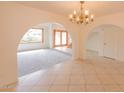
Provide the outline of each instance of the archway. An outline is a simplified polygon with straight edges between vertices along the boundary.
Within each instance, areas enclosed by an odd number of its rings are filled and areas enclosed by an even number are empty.
[[[59,63],[67,61],[71,59],[72,55],[69,50],[69,53],[60,49],[56,49],[54,46],[54,30],[60,30],[67,31],[69,35],[70,33],[63,25],[56,23],[43,23],[45,24],[41,24],[34,26],[32,26],[24,36],[20,42],[18,49],[18,51],[19,53],[17,54],[18,58],[18,62],[19,76],[23,76],[42,69],[46,69],[50,67]],[[67,46],[71,46],[72,49],[72,42],[67,45]],[[70,37],[65,37],[68,38]],[[69,38],[68,40],[70,40]]]
[[[124,31],[121,27],[114,25],[107,24],[103,24],[103,25],[98,26],[92,29],[89,34],[85,44],[85,48],[86,58],[88,58],[87,53],[88,55],[87,49],[92,50],[90,51],[94,51],[94,53],[97,52],[97,56],[101,56],[103,57],[110,58],[118,60],[124,61],[123,57],[124,53],[124,48],[123,50],[124,44],[123,37]],[[94,57],[93,55],[95,54],[92,54],[92,57]]]

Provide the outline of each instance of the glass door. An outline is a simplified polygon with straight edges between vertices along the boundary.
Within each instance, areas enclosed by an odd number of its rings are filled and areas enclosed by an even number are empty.
[[[66,45],[67,43],[67,32],[62,32],[62,45]]]
[[[54,47],[67,46],[68,44],[68,32],[67,31],[59,30],[55,30],[54,33]]]
[[[60,32],[56,32],[55,35],[55,45],[58,46],[61,44],[60,41],[60,35],[61,33]]]

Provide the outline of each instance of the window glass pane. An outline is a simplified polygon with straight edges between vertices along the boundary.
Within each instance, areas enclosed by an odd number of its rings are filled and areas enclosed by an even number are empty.
[[[62,32],[62,45],[65,45],[66,43],[66,32]]]
[[[55,42],[55,45],[60,45],[60,32],[56,32],[55,35],[55,40],[56,38]]]
[[[21,42],[30,43],[41,42],[42,38],[41,35],[42,37],[42,30],[40,29],[31,29],[23,36],[25,37],[23,37]]]

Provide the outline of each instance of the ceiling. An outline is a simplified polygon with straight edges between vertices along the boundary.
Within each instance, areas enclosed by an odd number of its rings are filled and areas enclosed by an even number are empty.
[[[57,13],[62,15],[67,16],[75,10],[79,10],[80,6],[78,5],[80,5],[79,1],[21,1],[19,2],[19,1],[15,3],[23,4],[23,5],[35,8],[42,10],[51,11],[49,12]],[[119,12],[124,11],[124,1],[86,1],[84,7],[85,5],[85,9],[89,9],[91,12],[92,13],[96,16],[103,16],[105,15]]]

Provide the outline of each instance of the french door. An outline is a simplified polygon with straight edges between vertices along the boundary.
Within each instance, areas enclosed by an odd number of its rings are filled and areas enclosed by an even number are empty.
[[[68,46],[68,32],[63,30],[54,30],[54,47]]]

